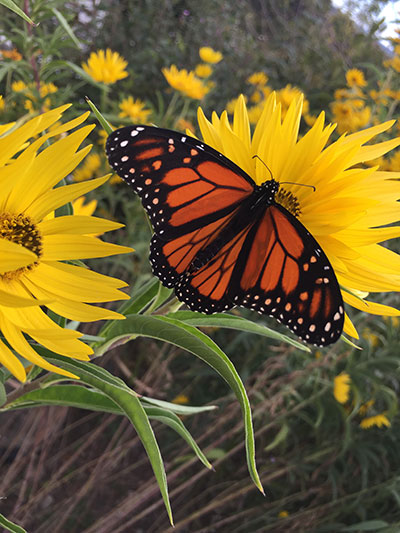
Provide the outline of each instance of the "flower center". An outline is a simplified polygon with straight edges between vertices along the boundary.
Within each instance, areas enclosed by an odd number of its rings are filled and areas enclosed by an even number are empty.
[[[42,254],[42,238],[40,232],[34,223],[26,216],[21,214],[15,215],[8,213],[2,213],[0,216],[0,237],[23,246],[35,254],[39,260]],[[39,264],[38,260],[37,260],[32,263],[16,270],[7,272],[0,274],[0,278],[6,280],[16,279],[17,278],[24,273],[31,270]]]
[[[300,205],[296,197],[293,193],[283,188],[281,186],[275,196],[275,201],[278,203],[296,217],[297,217],[301,214]]]

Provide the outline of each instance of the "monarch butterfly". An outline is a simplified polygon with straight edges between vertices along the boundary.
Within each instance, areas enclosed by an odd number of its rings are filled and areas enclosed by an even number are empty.
[[[273,178],[257,186],[252,178],[230,160],[203,142],[180,133],[155,127],[134,125],[116,130],[107,139],[106,150],[111,167],[128,183],[140,197],[154,228],[150,249],[150,260],[153,271],[166,287],[174,288],[178,299],[186,303],[190,309],[208,314],[228,310],[237,304],[276,318],[303,340],[321,347],[336,342],[343,330],[344,308],[341,292],[333,269],[327,257],[314,238],[294,215],[277,202],[275,198],[280,186]]]

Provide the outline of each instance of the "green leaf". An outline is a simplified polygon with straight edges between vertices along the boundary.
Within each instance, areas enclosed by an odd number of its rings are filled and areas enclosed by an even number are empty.
[[[284,423],[272,442],[264,448],[266,452],[267,451],[270,451],[276,447],[282,442],[286,440],[286,438],[289,433],[289,429],[288,424]]]
[[[90,99],[86,97],[86,101],[98,120],[103,129],[105,130],[108,135],[112,132],[114,128],[113,127],[104,117],[100,112],[98,109]]]
[[[144,336],[164,341],[184,349],[202,359],[221,375],[229,385],[235,394],[241,406],[244,418],[245,430],[246,458],[250,475],[254,482],[262,493],[263,489],[256,468],[254,438],[250,406],[244,386],[234,366],[224,352],[206,335],[190,325],[170,317],[137,315],[128,315],[125,321],[115,321],[108,332],[110,339],[97,350],[97,355],[104,354],[109,346],[118,341],[125,341],[134,336]]]
[[[42,388],[31,391],[18,398],[1,410],[0,411],[5,411],[46,406],[67,406],[120,415],[125,415],[125,412],[111,398],[96,390],[90,389],[80,385],[54,385],[52,379],[49,386],[42,385]],[[145,411],[148,417],[161,422],[170,427],[182,437],[192,448],[198,458],[207,468],[212,469],[211,465],[189,432],[176,414],[163,407],[157,406],[143,405]],[[162,402],[168,405],[174,405],[167,402]]]
[[[74,43],[79,50],[81,45],[80,43],[78,39],[77,39],[68,22],[62,14],[55,8],[53,8],[52,11],[59,21],[61,25]]]
[[[27,22],[35,27],[35,23],[11,0],[0,0],[0,4],[4,5],[7,8],[14,12],[21,17]]]
[[[4,405],[6,401],[7,397],[5,388],[4,384],[0,381],[0,406]]]
[[[339,531],[346,532],[351,532],[372,531],[376,531],[380,529],[386,528],[390,524],[386,522],[381,520],[370,520],[366,521],[360,522],[351,526],[345,527]]]
[[[148,306],[150,302],[154,299],[158,292],[158,286],[159,282],[157,278],[153,277],[138,290],[131,299],[124,302],[122,306],[118,310],[120,313],[125,315],[130,314],[136,314],[140,312]]]
[[[156,406],[162,407],[167,409],[177,414],[184,415],[188,415],[197,414],[202,412],[209,411],[217,409],[217,406],[200,406],[198,407],[176,404],[152,398],[141,396],[141,400]]]
[[[0,525],[6,529],[8,531],[15,533],[27,533],[26,530],[7,519],[4,515],[0,514]],[[1,0],[0,0],[0,2],[1,4]]]
[[[97,366],[91,363],[79,361],[61,356],[41,347],[37,347],[37,351],[41,353],[48,361],[79,376],[81,382],[88,384],[104,394],[114,402],[123,412],[128,417],[135,429],[145,449],[149,459],[159,486],[171,524],[173,524],[172,514],[169,500],[166,476],[161,454],[147,415],[135,392],[130,389],[122,380],[113,376],[104,369]]]
[[[167,316],[178,319],[188,324],[199,327],[220,327],[254,333],[270,338],[276,339],[290,344],[301,350],[309,352],[311,351],[306,345],[287,336],[271,329],[265,326],[251,321],[244,318],[226,313],[218,313],[211,315],[206,315],[202,313],[187,311],[178,311],[167,315]]]

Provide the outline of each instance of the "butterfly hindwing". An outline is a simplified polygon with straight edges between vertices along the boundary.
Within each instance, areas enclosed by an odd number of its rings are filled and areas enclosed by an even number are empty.
[[[243,247],[238,262],[234,285],[239,290],[234,297],[235,303],[274,317],[287,326],[302,339],[312,344],[323,345],[333,343],[341,336],[344,320],[344,306],[339,286],[336,277],[327,257],[314,238],[298,220],[278,203],[267,208],[257,227]]]

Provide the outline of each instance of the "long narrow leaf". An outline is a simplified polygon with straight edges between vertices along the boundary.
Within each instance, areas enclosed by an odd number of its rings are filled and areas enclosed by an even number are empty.
[[[172,513],[169,500],[166,476],[163,462],[159,448],[147,415],[136,394],[125,385],[125,387],[121,385],[122,380],[118,380],[116,384],[113,380],[117,379],[103,369],[99,372],[100,368],[93,364],[63,357],[42,348],[40,350],[49,362],[50,362],[72,372],[79,377],[82,382],[87,384],[102,392],[118,405],[119,407],[129,419],[134,427],[145,449],[149,459],[159,486],[170,521],[173,525]]]
[[[36,24],[26,15],[24,11],[23,11],[11,0],[0,0],[0,3],[21,17],[27,22],[32,25]]]
[[[103,353],[114,343],[133,336],[141,336],[159,339],[184,349],[202,359],[221,375],[229,385],[235,394],[242,409],[245,427],[246,456],[250,475],[259,490],[264,493],[258,474],[255,461],[255,450],[254,437],[250,406],[244,386],[234,366],[226,355],[209,337],[192,326],[170,317],[157,316],[129,315],[125,321],[115,322],[108,332],[111,338],[106,344],[99,348],[98,355]]]
[[[29,392],[18,398],[0,411],[5,411],[46,406],[60,406],[75,407],[94,411],[105,412],[120,415],[125,415],[124,411],[109,397],[98,391],[79,385],[51,385]],[[212,469],[211,465],[191,435],[177,415],[164,407],[147,405],[143,405],[145,412],[150,419],[157,420],[168,426],[180,435],[191,447],[198,458],[207,468]],[[172,405],[167,402],[165,404]]]
[[[9,531],[13,533],[27,533],[26,530],[14,523],[7,519],[4,515],[0,514],[0,526],[4,527],[6,531]]]

